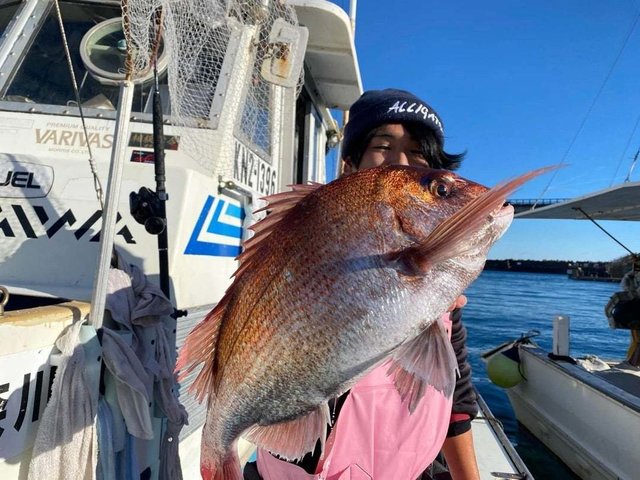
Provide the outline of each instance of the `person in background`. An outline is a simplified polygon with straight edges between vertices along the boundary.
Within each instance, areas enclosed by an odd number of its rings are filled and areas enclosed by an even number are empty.
[[[451,477],[455,480],[479,480],[470,422],[477,413],[476,396],[471,381],[471,368],[467,361],[466,332],[461,319],[466,297],[460,296],[443,317],[456,355],[460,372],[452,399],[429,387],[414,412],[409,414],[407,405],[402,402],[391,377],[387,375],[388,363],[384,363],[365,376],[351,390],[329,405],[335,419],[321,459],[319,448],[296,464],[283,461],[262,450],[258,451],[257,462],[258,477],[245,474],[245,478],[262,478],[266,480],[287,480],[310,479],[343,480],[366,478],[377,480],[410,480],[431,478],[428,468],[442,449]],[[457,169],[465,154],[454,155],[444,152],[444,126],[439,116],[428,104],[405,90],[387,89],[366,92],[352,105],[342,144],[343,174],[347,175],[359,170],[385,165],[409,165],[452,170]]]
[[[621,286],[622,290],[630,293],[635,296],[640,296],[640,258],[634,255],[632,258],[632,269],[624,275],[621,281]]]
[[[622,290],[631,294],[631,298],[626,303],[628,313],[625,317],[630,316],[636,320],[640,314],[640,256],[632,255],[632,269],[624,275],[621,281],[621,286]],[[630,332],[631,338],[629,347],[627,353],[627,362],[636,367],[640,366],[640,331],[636,328],[631,328]]]

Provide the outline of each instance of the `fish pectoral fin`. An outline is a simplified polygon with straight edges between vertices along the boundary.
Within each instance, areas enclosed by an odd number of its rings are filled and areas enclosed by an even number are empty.
[[[290,421],[283,422],[266,426],[256,425],[247,430],[243,436],[258,447],[265,449],[289,461],[301,459],[305,454],[314,450],[318,439],[320,439],[323,452],[327,431],[327,427],[330,423],[330,413],[327,403],[323,403],[313,411],[303,416]]]
[[[393,354],[392,361],[387,374],[393,375],[395,385],[403,401],[407,403],[410,413],[414,411],[425,392],[428,385],[432,385],[437,390],[441,392],[447,397],[451,397],[455,386],[456,373],[458,369],[456,356],[442,322],[439,318],[417,337],[401,345]]]
[[[399,251],[389,253],[384,256],[391,267],[406,275],[418,276],[425,275],[434,265],[457,256],[465,252],[466,248],[461,243],[449,242],[439,242],[438,239],[433,240],[427,239],[424,243],[412,246]]]

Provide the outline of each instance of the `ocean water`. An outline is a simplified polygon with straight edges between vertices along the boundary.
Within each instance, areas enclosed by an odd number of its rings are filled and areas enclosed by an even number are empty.
[[[624,357],[629,341],[629,331],[610,329],[604,314],[604,307],[612,293],[620,289],[617,283],[570,280],[566,275],[486,271],[467,289],[468,304],[464,311],[463,320],[468,332],[468,345],[470,362],[472,366],[474,383],[496,417],[502,422],[505,432],[536,479],[566,479],[576,478],[548,449],[517,423],[505,391],[491,383],[487,376],[485,366],[480,357],[482,353],[506,341],[511,340],[532,329],[537,329],[541,333],[534,341],[546,350],[551,350],[553,334],[553,317],[558,314],[568,315],[570,319],[570,353],[574,358],[593,353],[603,359],[619,359]]]

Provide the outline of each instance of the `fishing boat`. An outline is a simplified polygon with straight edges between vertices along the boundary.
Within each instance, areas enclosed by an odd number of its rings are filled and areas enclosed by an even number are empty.
[[[640,439],[640,369],[637,362],[630,361],[632,350],[638,347],[632,343],[627,359],[603,360],[593,356],[577,359],[570,357],[569,311],[554,318],[553,347],[550,353],[537,346],[528,334],[488,353],[489,370],[495,369],[494,381],[505,388],[517,420],[551,450],[574,472],[583,479],[635,479],[640,471],[640,457],[637,452]],[[517,214],[515,218],[524,219],[607,220],[640,221],[640,182],[627,182],[614,187],[552,205],[527,210]],[[614,328],[630,328],[610,318],[609,323]],[[607,322],[604,304],[602,316],[592,320],[596,322]],[[619,294],[614,294],[610,306],[617,302]]]
[[[0,479],[27,478],[35,451],[45,455],[40,442],[44,417],[65,427],[66,417],[46,416],[52,403],[63,404],[72,396],[54,382],[55,374],[80,350],[84,356],[84,376],[93,408],[110,411],[112,435],[100,424],[96,434],[100,451],[127,452],[130,461],[135,449],[136,469],[116,478],[161,478],[176,444],[180,444],[173,477],[199,478],[200,441],[205,409],[187,392],[196,372],[175,387],[170,379],[171,399],[159,398],[158,360],[142,359],[156,368],[151,392],[132,393],[134,398],[145,399],[146,439],[132,438],[127,407],[118,401],[118,378],[107,362],[106,338],[119,345],[157,354],[161,338],[170,364],[189,331],[208,313],[225,292],[260,197],[285,190],[289,184],[332,180],[341,130],[335,112],[347,109],[363,91],[354,41],[355,7],[350,15],[332,3],[322,0],[207,2],[153,2],[96,0],[62,1],[23,0],[0,3]],[[486,407],[473,424],[482,478],[494,478],[495,471],[510,478],[531,478]],[[166,414],[166,402],[179,399],[190,419],[184,427]],[[154,321],[151,326],[114,327],[118,315]],[[79,348],[65,349],[64,335],[89,317],[76,333]],[[170,310],[144,311],[160,297],[159,290],[170,300]],[[120,298],[139,312],[114,313],[113,298]],[[114,270],[143,283],[121,286],[113,275]],[[239,446],[242,462],[250,458],[254,447],[245,442]],[[135,344],[131,330],[139,329],[142,346]],[[93,430],[93,417],[81,429]]]

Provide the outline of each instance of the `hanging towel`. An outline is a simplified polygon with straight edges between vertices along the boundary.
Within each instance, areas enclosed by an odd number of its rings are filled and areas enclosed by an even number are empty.
[[[82,325],[83,321],[79,321],[69,326],[56,342],[56,346],[60,353],[56,358],[52,358],[52,363],[57,362],[58,366],[52,387],[51,398],[45,409],[37,432],[27,479],[36,480],[51,478],[66,480],[94,479],[97,462],[97,443],[94,424],[97,409],[100,362],[100,346],[92,326]]]

